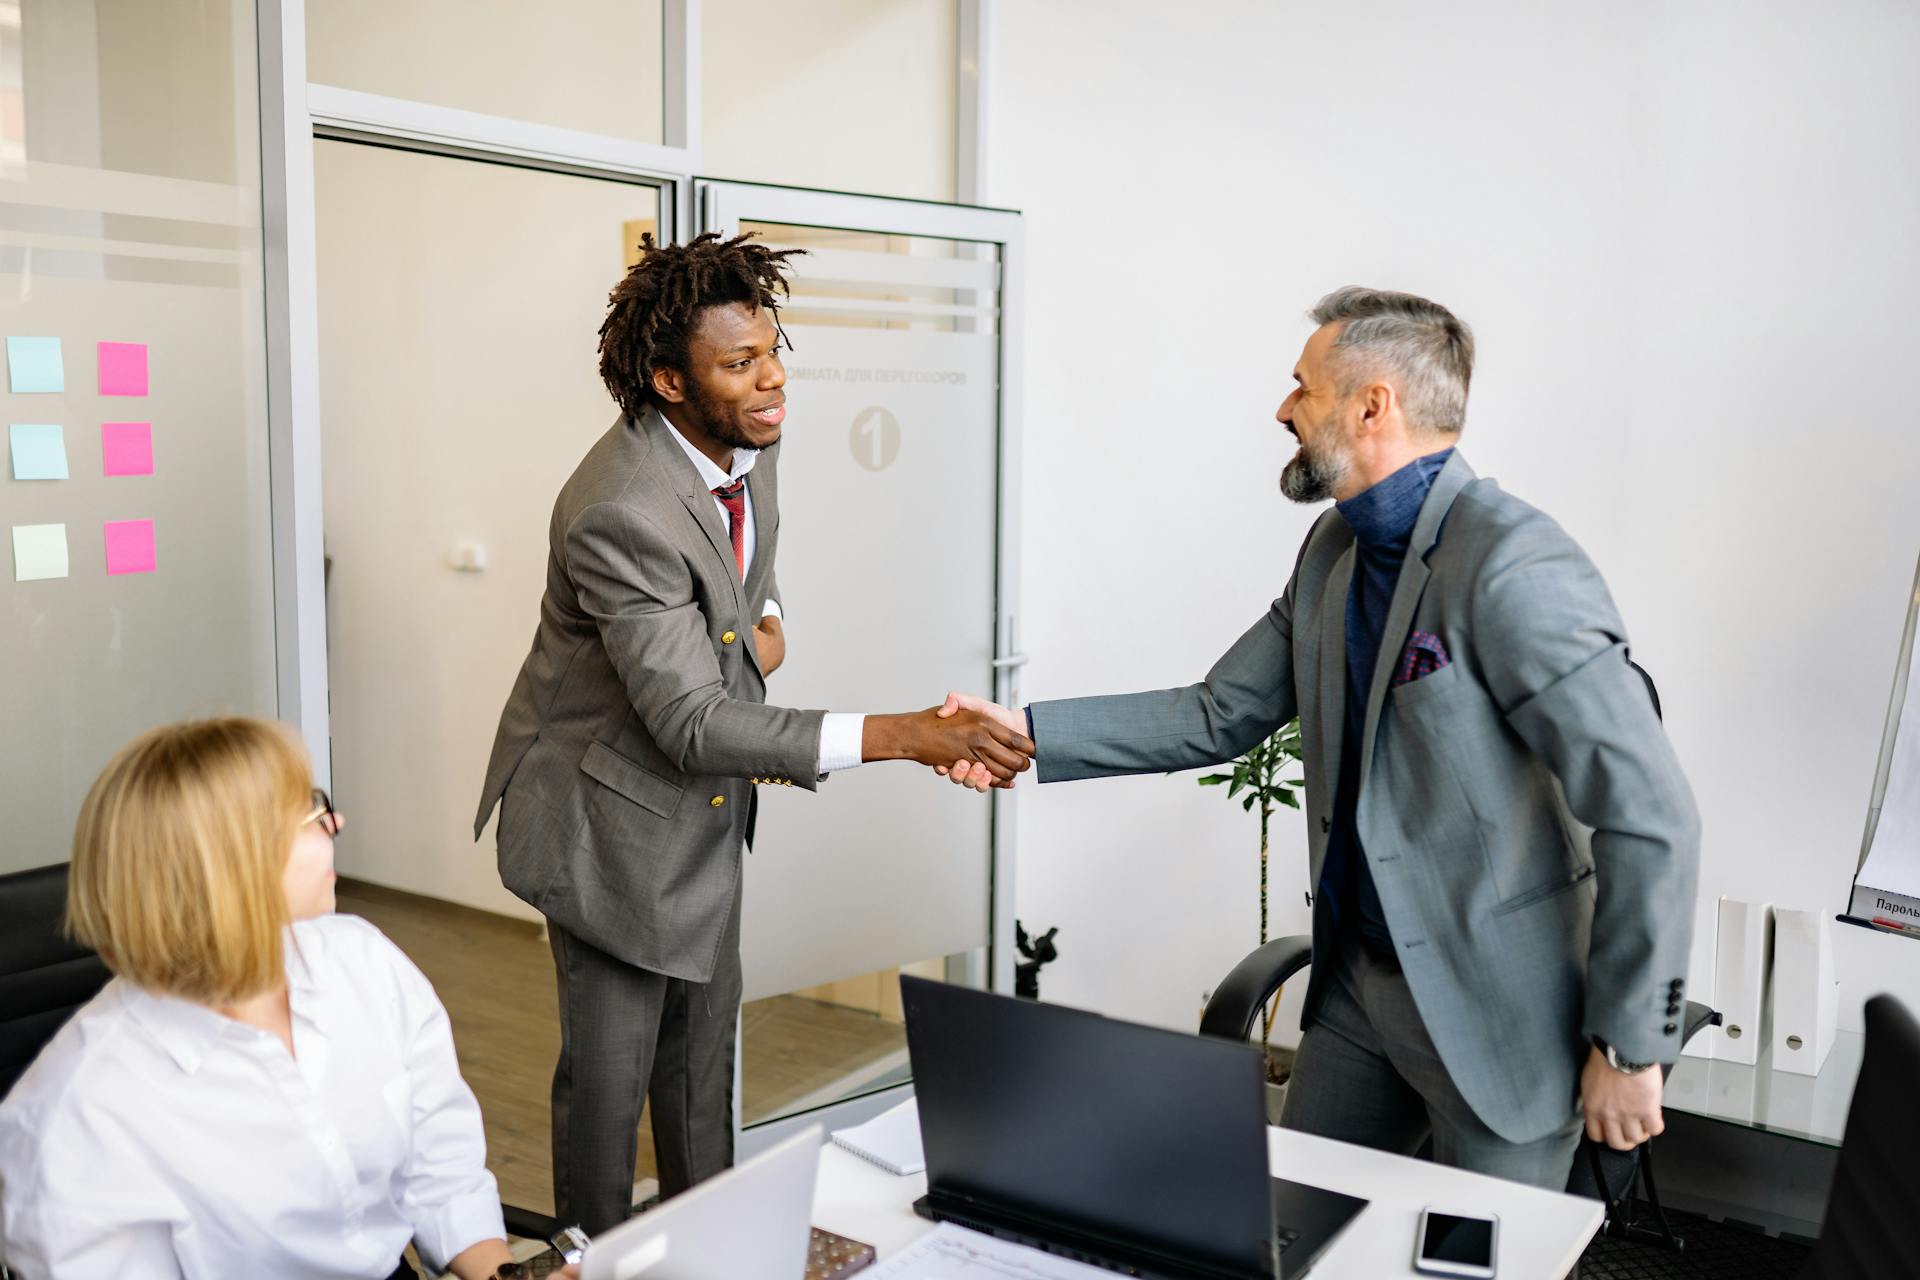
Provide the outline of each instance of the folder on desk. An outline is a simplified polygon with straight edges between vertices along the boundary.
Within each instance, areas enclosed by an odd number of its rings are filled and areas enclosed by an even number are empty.
[[[1712,1037],[1712,1058],[1750,1066],[1757,1063],[1762,1046],[1768,1043],[1769,985],[1772,974],[1773,912],[1772,903],[1752,903],[1721,897],[1717,917],[1714,1001],[1723,1018],[1721,1027],[1705,1029],[1702,1034]]]
[[[1783,909],[1775,911],[1771,1030],[1772,1064],[1776,1070],[1802,1075],[1817,1075],[1834,1043],[1839,999],[1829,920],[1824,912]]]

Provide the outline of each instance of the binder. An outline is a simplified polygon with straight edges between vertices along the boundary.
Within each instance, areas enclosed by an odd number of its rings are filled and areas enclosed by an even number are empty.
[[[1702,1031],[1711,1038],[1713,1059],[1751,1066],[1757,1063],[1762,1047],[1770,1042],[1767,1019],[1770,1013],[1768,990],[1772,973],[1773,913],[1772,903],[1752,903],[1721,897],[1717,920],[1715,976],[1715,1004],[1723,1016],[1722,1026]]]
[[[1834,1043],[1839,999],[1829,920],[1825,913],[1781,908],[1775,912],[1771,994],[1772,1010],[1770,1039],[1773,1069],[1799,1075],[1817,1075]]]
[[[1688,998],[1701,1002],[1712,1008],[1719,1008],[1715,998],[1718,921],[1719,908],[1716,900],[1696,900],[1694,929],[1686,979]],[[1688,1040],[1681,1050],[1684,1056],[1702,1059],[1712,1059],[1714,1042],[1708,1028]]]

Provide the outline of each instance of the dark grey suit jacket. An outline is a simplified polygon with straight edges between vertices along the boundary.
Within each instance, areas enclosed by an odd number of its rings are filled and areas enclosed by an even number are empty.
[[[1590,1033],[1606,1038],[1626,1059],[1669,1062],[1677,1056],[1697,876],[1698,816],[1678,763],[1628,653],[1625,631],[1597,568],[1554,521],[1476,475],[1456,451],[1423,504],[1393,600],[1365,714],[1357,827],[1413,996],[1451,1077],[1482,1120],[1509,1141],[1535,1141],[1568,1121]],[[1234,758],[1298,714],[1302,728],[1312,886],[1320,883],[1346,722],[1346,604],[1356,556],[1350,527],[1332,510],[1313,526],[1283,595],[1197,685],[1167,691],[1033,704],[1040,781],[1189,768]],[[1440,635],[1452,662],[1425,678],[1391,689],[1396,662],[1411,629]],[[1314,909],[1315,958],[1325,958],[1334,942],[1324,901]],[[1309,1019],[1325,995],[1325,965],[1314,968],[1306,1001]]]
[[[735,896],[756,784],[816,786],[822,712],[768,708],[750,631],[766,598],[779,599],[774,570],[778,542],[777,445],[760,456],[748,478],[758,541],[748,579],[742,584],[723,520],[707,488],[659,413],[650,409],[636,421],[622,418],[594,445],[559,494],[551,519],[548,577],[535,639],[502,713],[475,822],[477,840],[497,802],[499,868],[505,886],[566,930],[630,964],[692,982],[710,980]]]

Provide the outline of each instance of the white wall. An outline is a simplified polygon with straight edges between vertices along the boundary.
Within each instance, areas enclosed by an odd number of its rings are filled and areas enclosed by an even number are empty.
[[[1280,589],[1313,512],[1285,504],[1274,485],[1289,444],[1271,420],[1318,295],[1350,282],[1430,293],[1475,325],[1481,354],[1464,449],[1478,469],[1557,517],[1597,560],[1666,699],[1668,723],[1706,818],[1701,891],[1839,911],[1853,870],[1919,537],[1920,438],[1904,386],[1919,291],[1920,11],[1890,2],[1432,6],[1409,0],[1342,6],[1216,2],[1172,13],[1160,4],[1058,0],[996,7],[989,201],[1025,210],[1029,237],[1024,645],[1034,656],[1024,694],[1042,699],[1195,680]],[[1022,802],[1019,911],[1029,926],[1061,925],[1061,960],[1044,975],[1048,997],[1190,1027],[1201,995],[1254,942],[1254,822],[1185,775],[1028,789]],[[1920,948],[1840,927],[1845,1026],[1877,988],[1920,1002]],[[1274,880],[1280,932],[1304,930],[1304,841],[1299,819],[1282,816]]]
[[[803,6],[771,0],[702,0],[702,171],[705,176],[920,199],[951,200],[954,192],[954,115],[957,38],[954,0],[809,0]]]

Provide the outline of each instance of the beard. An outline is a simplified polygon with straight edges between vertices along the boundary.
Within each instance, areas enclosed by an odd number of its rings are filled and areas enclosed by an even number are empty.
[[[697,426],[716,442],[728,448],[754,450],[762,446],[747,437],[725,402],[705,390],[696,380],[689,378],[686,383],[686,405]]]
[[[1321,436],[1321,443],[1312,445],[1303,442],[1293,458],[1284,467],[1279,480],[1280,489],[1285,497],[1297,503],[1316,503],[1330,498],[1352,468],[1352,457],[1336,442],[1328,441],[1326,436]]]

